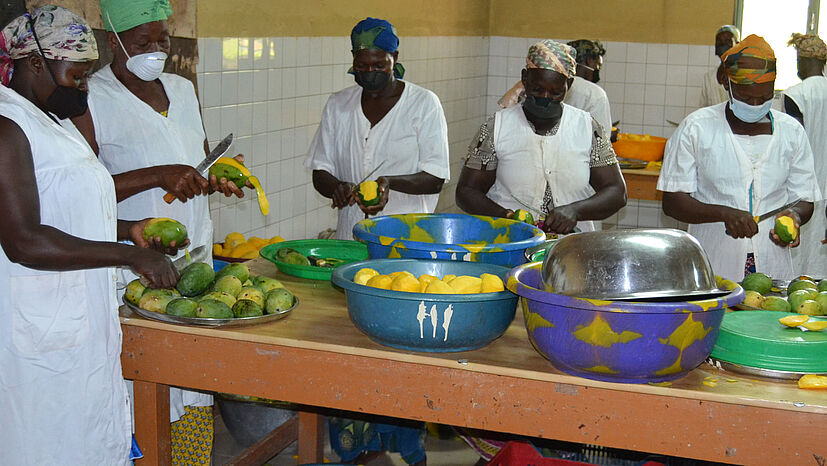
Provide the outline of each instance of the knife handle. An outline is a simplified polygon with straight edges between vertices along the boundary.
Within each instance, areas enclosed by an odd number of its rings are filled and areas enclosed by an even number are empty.
[[[168,204],[171,204],[176,198],[173,194],[169,193],[166,193],[163,197],[164,201]]]

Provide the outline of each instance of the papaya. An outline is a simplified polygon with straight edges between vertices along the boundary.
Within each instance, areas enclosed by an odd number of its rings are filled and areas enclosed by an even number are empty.
[[[231,263],[224,267],[215,274],[215,279],[217,280],[227,275],[232,275],[239,279],[242,283],[246,282],[250,279],[250,275],[249,268],[245,264],[241,263]]]
[[[364,181],[358,185],[357,194],[362,205],[367,207],[376,205],[380,202],[381,198],[379,191],[379,187],[377,182],[372,180]]]
[[[134,305],[138,305],[138,303],[143,293],[146,291],[147,287],[142,284],[139,279],[135,279],[128,284],[124,295],[124,299],[128,302]]]
[[[195,300],[187,298],[176,298],[168,303],[165,310],[167,315],[183,317],[196,317],[196,312],[198,305]]]
[[[188,237],[187,231],[184,225],[175,220],[167,218],[153,218],[147,222],[142,233],[142,237],[146,240],[156,237],[160,237],[164,247],[169,247],[173,241],[178,245],[182,244]]]
[[[225,157],[221,157],[211,166],[209,171],[210,175],[215,175],[217,179],[225,178],[229,182],[233,182],[237,187],[242,188],[249,182],[255,189],[260,210],[263,215],[269,215],[269,202],[258,178],[252,175],[248,168],[241,163],[232,158]]]
[[[251,300],[245,299],[238,300],[233,306],[232,309],[233,316],[237,318],[246,317],[253,317],[262,316],[264,312],[261,306],[257,303]]]
[[[788,244],[793,242],[798,235],[798,231],[792,218],[788,216],[781,216],[776,219],[774,229],[775,233],[781,241]]]
[[[205,263],[193,263],[184,268],[176,287],[183,296],[190,297],[196,296],[209,289],[214,279],[215,274],[211,266]]]
[[[524,209],[519,209],[515,211],[512,218],[515,220],[518,220],[522,222],[534,225],[535,222],[532,214]]]

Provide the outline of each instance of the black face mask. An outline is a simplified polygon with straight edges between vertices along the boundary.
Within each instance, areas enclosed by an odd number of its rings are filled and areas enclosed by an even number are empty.
[[[561,102],[547,98],[535,97],[531,95],[527,95],[522,105],[526,112],[537,119],[546,120],[557,119],[561,117],[563,110]]]
[[[88,107],[88,94],[74,87],[64,86],[58,84],[40,45],[39,40],[35,31],[34,25],[30,19],[29,23],[37,46],[44,63],[56,88],[47,99],[46,104],[46,109],[60,119],[71,118],[85,113]]]
[[[599,72],[600,74],[600,70],[599,69],[595,69],[592,73],[592,82],[594,83],[598,83],[600,79]]]
[[[355,82],[364,89],[368,91],[377,91],[383,89],[391,79],[391,75],[392,74],[380,71],[354,71]]]
[[[722,44],[720,45],[716,45],[715,48],[715,55],[719,57],[721,57],[725,52],[731,48],[731,46],[726,44]]]

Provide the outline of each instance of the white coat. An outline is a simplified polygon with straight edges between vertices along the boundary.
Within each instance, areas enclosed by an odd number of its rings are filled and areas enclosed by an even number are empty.
[[[0,324],[0,465],[46,465],[61,464],[106,465],[129,464],[131,424],[129,404],[120,362],[122,336],[117,312],[118,303],[115,291],[115,268],[103,268],[61,272],[33,270],[11,262],[4,253],[0,253],[0,308],[3,314]],[[0,114],[14,121],[24,132],[30,144],[39,195],[41,223],[81,238],[98,241],[117,241],[117,224],[115,192],[111,177],[79,134],[72,134],[50,119],[30,102],[9,88],[0,86]]]
[[[827,194],[827,79],[823,76],[811,76],[800,83],[785,90],[784,94],[794,101],[804,116],[804,126],[813,152],[815,173],[823,195]],[[825,217],[825,201],[815,202],[814,212],[810,221],[801,228],[801,245],[792,250],[793,266],[796,275],[808,275],[815,278],[827,278],[827,246],[821,243],[827,229],[827,217]]]
[[[804,130],[798,122],[784,113],[772,109],[773,129],[766,152],[753,157],[746,154],[730,129],[725,116],[726,102],[697,110],[685,118],[668,141],[657,189],[666,192],[685,192],[702,203],[727,206],[758,215],[782,206],[797,198],[810,202],[822,199],[813,172],[813,156]],[[779,279],[792,279],[793,274],[790,249],[779,246],[771,241],[768,233],[774,226],[774,219],[768,219],[758,224],[759,232],[751,238],[734,239],[726,234],[724,222],[689,225],[689,232],[697,238],[708,255],[715,273],[726,278],[739,281],[743,278],[747,253],[754,253],[757,270]]]
[[[551,186],[554,207],[565,206],[590,197],[596,193],[589,183],[591,174],[590,159],[592,140],[592,115],[564,103],[560,126],[554,136],[541,136],[536,133],[526,118],[521,104],[498,111],[495,115],[494,132],[494,146],[498,159],[496,179],[486,195],[503,208],[530,210],[535,219],[540,216],[546,184]],[[581,231],[595,231],[593,221],[581,221],[576,224]]]
[[[591,114],[594,118],[602,127],[607,136],[611,136],[612,126],[610,104],[606,93],[600,86],[575,75],[572,85],[568,90],[563,102],[567,104],[585,111]]]
[[[148,167],[170,164],[197,165],[205,158],[204,147],[205,136],[198,103],[192,84],[182,77],[164,73],[160,78],[170,103],[167,117],[155,111],[126,88],[115,76],[108,64],[89,79],[89,106],[94,125],[100,160],[112,175]],[[168,205],[163,199],[165,192],[159,188],[153,188],[118,202],[118,217],[125,220],[139,220],[149,217],[164,217],[178,220],[186,226],[191,243],[189,250],[207,244],[204,254],[192,260],[210,263],[213,231],[207,196],[198,196],[183,203],[177,200]],[[170,417],[174,423],[184,412],[184,406],[212,406],[212,395],[170,388]],[[137,277],[125,269],[123,280],[128,282]]]
[[[357,183],[381,163],[382,167],[370,177],[374,180],[380,176],[407,175],[423,171],[447,181],[450,177],[447,125],[439,100],[433,92],[406,81],[403,93],[392,109],[372,128],[361,107],[362,88],[358,86],[349,87],[331,96],[324,109],[320,125],[312,142],[304,165],[311,170],[325,170],[342,181]],[[433,213],[437,204],[439,194],[413,195],[391,190],[386,206],[379,215],[414,213]],[[352,229],[357,222],[364,219],[364,214],[356,204],[339,210],[336,237],[340,239],[352,239]]]

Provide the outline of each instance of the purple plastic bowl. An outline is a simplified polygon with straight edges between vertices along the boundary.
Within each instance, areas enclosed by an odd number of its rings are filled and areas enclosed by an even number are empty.
[[[612,382],[633,383],[661,382],[680,378],[706,360],[714,346],[725,310],[744,301],[745,292],[736,283],[718,278],[718,286],[731,292],[717,299],[682,302],[636,302],[591,300],[547,292],[543,289],[542,262],[533,262],[516,267],[508,273],[507,288],[522,297],[521,305],[529,338],[533,346],[557,368],[569,374],[586,378]]]

